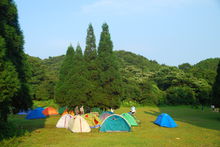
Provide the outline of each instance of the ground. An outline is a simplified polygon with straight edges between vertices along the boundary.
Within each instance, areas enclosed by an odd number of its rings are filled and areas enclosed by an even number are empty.
[[[25,120],[23,116],[11,116],[9,120],[16,122],[18,127],[28,130],[24,135],[0,142],[0,145],[6,145],[11,146],[13,145],[23,147],[31,147],[29,146],[38,147],[56,147],[71,146],[88,147],[86,146],[97,147],[102,146],[109,147],[107,146],[113,147],[115,146],[120,147],[124,146],[128,147],[141,146],[139,147],[148,146],[161,146],[165,147],[178,146],[203,147],[207,147],[220,146],[220,113],[212,112],[211,109],[207,108],[203,111],[184,106],[180,106],[176,107],[141,107],[137,108],[136,116],[142,123],[137,127],[132,127],[132,132],[114,133],[100,133],[98,129],[94,129],[89,133],[73,133],[66,129],[59,129],[55,127],[56,123],[60,116],[53,116],[46,119],[34,120]],[[153,122],[159,114],[163,113],[167,113],[171,115],[178,125],[178,128],[165,128],[157,126]],[[124,107],[117,110],[116,113],[120,114],[124,112],[128,112],[129,108]]]

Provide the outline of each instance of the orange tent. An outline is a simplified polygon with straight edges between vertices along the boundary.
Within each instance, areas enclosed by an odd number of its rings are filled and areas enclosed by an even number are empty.
[[[50,115],[58,115],[58,113],[56,109],[52,107],[49,107],[45,109],[42,111],[43,114],[47,116]]]
[[[74,112],[72,111],[68,111],[68,109],[67,109],[63,112],[62,116],[66,114],[70,114],[70,115],[74,116]]]

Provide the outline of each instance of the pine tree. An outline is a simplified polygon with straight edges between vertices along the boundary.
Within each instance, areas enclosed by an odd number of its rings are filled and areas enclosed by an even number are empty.
[[[217,70],[217,74],[216,76],[215,83],[213,85],[213,103],[216,107],[220,108],[220,60],[219,62]]]
[[[12,105],[13,111],[16,112],[20,110],[21,109],[26,109],[31,107],[32,103],[32,101],[29,93],[29,89],[27,81],[28,77],[28,68],[27,63],[23,49],[24,40],[23,39],[23,35],[18,22],[18,18],[16,6],[13,1],[14,0],[1,0],[0,3],[0,36],[2,36],[3,37],[5,41],[6,55],[7,60],[11,62],[15,68],[16,72],[18,73],[18,77],[20,85],[19,89],[15,94],[10,102],[10,105]]]
[[[6,60],[5,51],[6,51],[4,39],[1,36],[0,38],[0,91],[1,89],[0,96],[0,122],[2,121],[6,122],[7,120],[7,116],[9,112],[10,103],[12,99],[12,98],[19,89],[20,88],[20,84],[18,79],[18,75],[16,71],[15,72],[15,67],[13,66],[11,62]]]
[[[76,106],[88,106],[88,99],[90,91],[90,86],[89,82],[86,77],[86,69],[85,62],[80,45],[78,44],[76,48],[76,52],[73,61],[73,65],[71,69],[70,70],[71,75],[68,75],[68,81],[66,84],[68,88],[67,96],[68,94],[67,101],[66,105],[67,103],[68,108],[73,110],[75,107]]]
[[[92,24],[89,24],[89,26],[87,30],[86,45],[86,47],[84,53],[85,59],[86,61],[90,61],[96,59],[97,55],[96,48],[96,41],[93,29]]]
[[[67,50],[65,58],[61,66],[60,72],[59,75],[59,80],[56,86],[55,91],[55,100],[58,104],[62,106],[66,106],[66,99],[68,98],[68,94],[69,88],[66,86],[68,86],[67,83],[69,79],[68,79],[71,74],[70,72],[73,67],[73,60],[75,53],[74,48],[70,45]]]
[[[97,96],[102,104],[99,104],[104,108],[117,108],[121,105],[120,104],[121,84],[120,75],[116,58],[113,52],[113,42],[112,44],[108,26],[105,22],[102,27],[102,29],[98,50],[98,63],[100,72],[99,83],[101,87],[99,91],[99,95]]]

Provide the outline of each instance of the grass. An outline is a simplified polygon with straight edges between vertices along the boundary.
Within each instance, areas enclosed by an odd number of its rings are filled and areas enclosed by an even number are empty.
[[[141,122],[140,126],[132,128],[132,132],[114,133],[100,133],[97,129],[93,129],[91,133],[72,133],[66,129],[61,129],[55,128],[56,123],[60,116],[53,116],[46,119],[34,120],[26,120],[20,116],[11,116],[10,120],[17,124],[18,128],[28,130],[23,136],[15,137],[11,139],[0,142],[0,146],[12,146],[31,147],[29,146],[38,147],[51,147],[74,146],[87,146],[96,147],[103,146],[108,147],[108,146],[112,147],[116,146],[119,147],[124,146],[128,147],[139,146],[160,146],[169,147],[174,146],[207,147],[220,146],[220,113],[211,112],[207,107],[203,112],[198,109],[193,109],[189,107],[179,106],[175,107],[141,107],[137,108],[137,112],[136,116]],[[174,119],[179,126],[176,128],[164,128],[158,126],[152,123],[161,112],[169,113]],[[115,112],[119,114],[124,112],[128,112],[130,108],[122,107]]]

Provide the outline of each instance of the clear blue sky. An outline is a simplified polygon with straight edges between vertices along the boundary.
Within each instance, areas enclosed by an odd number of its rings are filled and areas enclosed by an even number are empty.
[[[212,57],[220,57],[220,0],[15,0],[18,8],[19,16],[19,21],[25,37],[25,52],[32,56],[43,58],[65,54],[67,48],[70,43],[76,47],[78,41],[84,50],[85,45],[86,31],[89,23],[93,24],[96,37],[96,43],[98,44],[101,31],[101,25],[105,22],[109,23],[110,31],[114,46],[114,50],[124,50],[133,52],[144,56],[149,59],[158,61],[161,64],[174,65],[178,65],[182,63],[187,62],[194,64],[204,59]]]

